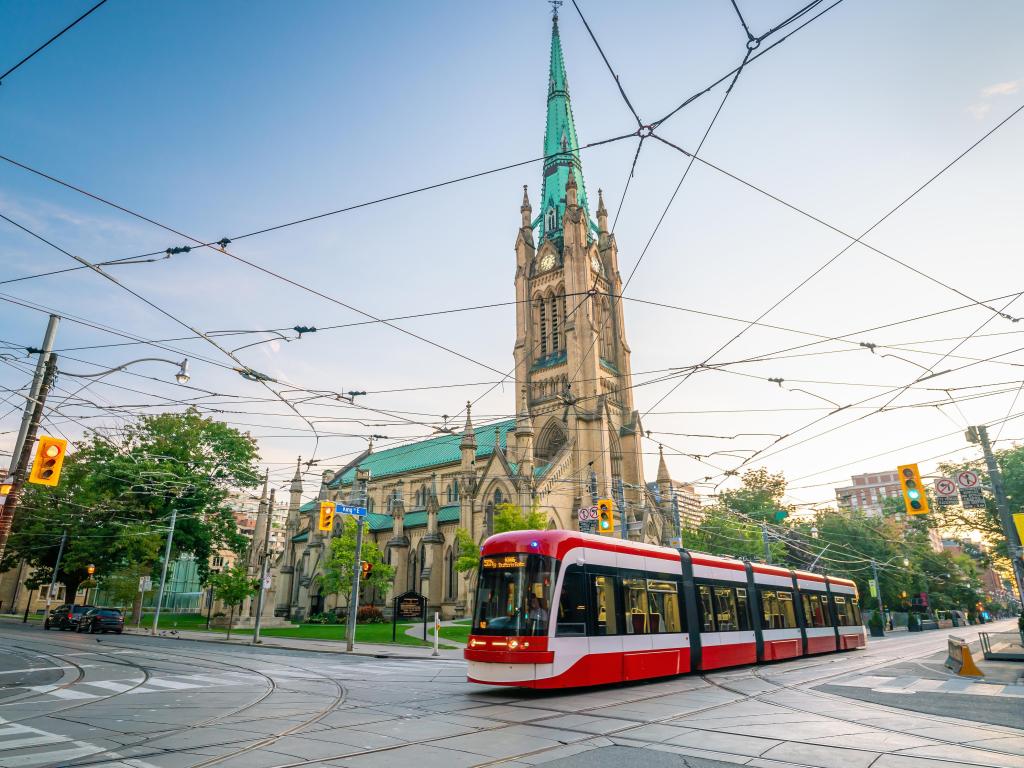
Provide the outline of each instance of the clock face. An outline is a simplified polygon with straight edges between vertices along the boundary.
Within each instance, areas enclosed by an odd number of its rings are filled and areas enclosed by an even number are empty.
[[[543,255],[539,263],[541,271],[547,271],[551,269],[555,266],[555,257],[553,253],[549,251]]]
[[[593,270],[599,274],[603,273],[602,272],[602,264],[600,259],[595,253],[591,257],[591,266]]]

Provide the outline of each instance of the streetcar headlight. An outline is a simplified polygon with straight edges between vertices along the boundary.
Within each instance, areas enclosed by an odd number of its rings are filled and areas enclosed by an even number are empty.
[[[510,650],[514,650],[518,648],[520,643],[516,640],[512,640],[508,642],[508,646]]]

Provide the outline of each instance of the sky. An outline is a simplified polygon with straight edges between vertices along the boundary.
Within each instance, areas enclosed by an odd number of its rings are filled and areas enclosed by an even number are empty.
[[[541,180],[538,162],[251,237],[236,236],[538,157],[542,152],[551,21],[547,3],[128,2],[111,0],[0,84],[0,153],[206,243],[231,237],[230,256],[208,248],[106,268],[120,286],[84,269],[32,278],[76,265],[72,258],[0,219],[0,454],[10,451],[32,362],[23,349],[40,343],[49,310],[60,313],[58,381],[45,429],[68,436],[188,401],[254,435],[276,482],[289,480],[298,455],[311,460],[306,496],[315,495],[319,471],[342,465],[376,433],[382,446],[429,433],[493,387],[473,409],[477,422],[514,412],[514,385],[501,375],[512,368],[514,249],[523,183],[536,195]],[[944,168],[1024,103],[1023,8],[1019,3],[845,0],[743,68],[694,164],[653,236],[688,158],[654,139],[644,141],[615,230],[623,279],[636,267],[623,301],[648,477],[653,480],[660,443],[673,476],[711,495],[738,482],[728,471],[764,466],[790,479],[789,500],[807,509],[830,500],[851,475],[918,461],[926,475],[941,461],[977,456],[962,436],[966,425],[988,423],[999,448],[1024,438],[1024,408],[1024,326],[992,311],[1022,317],[1024,115],[1009,120],[948,169]],[[651,2],[640,5],[581,0],[579,6],[642,120],[651,124],[739,65],[747,39],[730,2]],[[189,240],[0,160],[0,213],[70,253],[93,262],[164,252]],[[636,132],[637,125],[571,2],[562,7],[560,25],[577,131],[583,144]],[[69,1],[0,6],[0,71],[5,70],[93,4]],[[581,153],[589,196],[601,187],[614,218],[639,141],[632,137]],[[723,99],[721,84],[657,127],[657,135],[693,152]],[[226,352],[247,345],[233,355],[289,393],[366,391],[355,407],[331,397],[301,404],[295,415],[263,384],[242,379]],[[759,36],[801,7],[801,2],[738,2],[747,24]],[[193,377],[186,388],[175,384],[171,364],[145,361],[92,382],[74,377],[145,357],[187,357]],[[222,350],[188,330],[248,332],[214,338]],[[704,362],[691,377],[643,383]],[[385,324],[365,320],[463,309]],[[941,175],[864,236],[881,218],[942,170]],[[296,339],[295,325],[321,328]]]

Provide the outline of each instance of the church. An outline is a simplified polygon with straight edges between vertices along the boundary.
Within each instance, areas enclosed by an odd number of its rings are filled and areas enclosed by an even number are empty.
[[[393,596],[412,590],[427,596],[428,608],[446,619],[465,616],[472,610],[467,578],[455,571],[457,529],[462,528],[480,543],[492,533],[495,505],[506,503],[543,512],[549,528],[578,529],[577,509],[611,497],[617,506],[617,535],[665,545],[678,536],[679,515],[663,456],[660,460],[657,482],[645,484],[642,461],[642,427],[633,403],[630,351],[625,332],[617,247],[600,189],[593,217],[586,190],[556,14],[552,27],[542,182],[535,209],[525,186],[514,250],[516,321],[514,344],[516,418],[478,425],[467,403],[464,427],[449,434],[380,450],[371,447],[346,465],[324,473],[317,500],[302,504],[301,464],[292,482],[284,550],[274,566],[274,615],[297,621],[347,603],[343,596],[325,594],[320,583],[321,563],[333,532],[318,531],[319,500],[349,501],[362,490],[353,488],[357,469],[369,470],[367,530],[396,572],[393,587],[388,595],[364,595],[363,601],[388,607]]]

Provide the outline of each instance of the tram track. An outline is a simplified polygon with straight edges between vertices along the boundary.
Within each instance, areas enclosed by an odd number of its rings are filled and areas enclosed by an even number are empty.
[[[311,716],[280,731],[258,740],[243,739],[178,749],[168,748],[128,754],[133,749],[132,745],[126,745],[89,755],[88,759],[76,761],[76,766],[102,765],[127,760],[142,760],[178,753],[244,744],[241,748],[194,764],[189,768],[205,768],[249,752],[270,746],[279,740],[318,722],[344,702],[348,690],[339,682],[325,676],[322,681],[331,683],[338,690],[326,706],[320,708]],[[239,707],[179,727],[147,732],[145,741],[167,738],[219,724],[258,706],[281,689],[273,677],[256,668],[205,656],[198,656],[177,651],[146,651],[139,648],[139,654],[165,657],[159,660],[185,659],[207,663],[212,661],[221,667],[230,667],[264,678],[267,684],[261,695]],[[70,710],[98,703],[106,703],[116,696],[129,693],[144,683],[140,683],[131,689],[48,712],[45,716],[58,716]],[[304,668],[278,660],[275,665],[305,672]],[[144,666],[132,663],[146,672],[146,681],[152,677]]]

